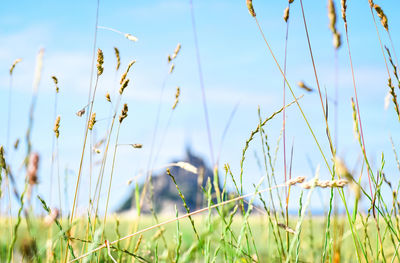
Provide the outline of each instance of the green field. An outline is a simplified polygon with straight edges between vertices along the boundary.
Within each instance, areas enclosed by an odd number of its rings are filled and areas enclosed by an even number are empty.
[[[136,235],[131,238],[112,245],[111,254],[118,262],[131,262],[134,257],[123,250],[136,251],[137,262],[153,262],[157,259],[161,262],[175,262],[178,254],[180,262],[231,262],[235,260],[239,262],[281,262],[285,260],[275,239],[274,234],[281,237],[286,249],[286,231],[281,228],[277,231],[266,215],[254,215],[248,218],[246,224],[241,215],[236,215],[228,232],[220,216],[212,212],[209,218],[207,215],[194,217],[195,225],[201,239],[198,240],[188,219],[180,221],[178,231],[176,221],[144,233],[138,246],[138,239],[142,234]],[[65,242],[59,237],[59,229],[55,226],[48,228],[40,220],[34,220],[31,231],[37,239],[32,244],[30,236],[26,234],[26,224],[21,224],[19,238],[16,244],[15,261],[19,261],[23,256],[32,258],[35,262],[62,261],[62,252],[65,248]],[[316,262],[321,260],[324,243],[326,220],[322,217],[306,217],[301,227],[300,242],[294,241],[295,246],[292,252],[291,261],[306,262]],[[333,238],[326,256],[328,261],[337,262],[353,262],[355,258],[352,237],[345,218],[341,217],[334,222],[337,232],[332,232]],[[121,217],[118,226],[115,219],[110,219],[106,226],[105,237],[111,242],[131,233],[137,221]],[[101,243],[93,244],[91,240],[87,241],[85,236],[87,219],[78,219],[72,234],[75,238],[71,243],[76,255],[89,247],[93,248],[102,245]],[[373,223],[370,219],[369,224],[368,236],[365,235],[365,228],[362,222],[356,222],[355,227],[362,242],[370,244],[366,251],[368,258],[375,259],[379,246],[376,233],[373,229]],[[6,262],[7,248],[10,240],[4,237],[9,236],[10,229],[1,227],[0,260]],[[389,237],[384,242],[386,262],[392,262],[394,255],[394,247]],[[92,254],[92,260],[99,258],[101,262],[112,262],[105,247],[101,252]],[[142,216],[138,228],[144,229],[155,224],[154,219],[150,216]],[[243,226],[245,228],[242,240],[239,246],[238,240]],[[289,233],[289,242],[298,239],[296,235]],[[296,218],[291,218],[289,225],[295,228]],[[2,226],[7,226],[9,219],[2,219]],[[160,217],[159,222],[165,221],[171,218]],[[385,224],[381,224],[384,231]],[[180,241],[181,244],[177,250]],[[397,262],[398,258],[393,261]]]

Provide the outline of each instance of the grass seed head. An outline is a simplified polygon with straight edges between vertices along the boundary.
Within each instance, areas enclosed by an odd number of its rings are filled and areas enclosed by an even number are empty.
[[[175,97],[175,101],[173,106],[172,109],[174,110],[176,107],[179,101],[180,92],[180,88],[181,87],[177,86]]]
[[[86,110],[87,109],[83,108],[77,112],[76,113],[77,116],[80,117],[84,115],[86,111]]]
[[[353,115],[353,127],[354,135],[357,141],[361,144],[361,137],[359,128],[358,123],[358,118],[355,104],[353,98],[351,98],[351,102]]]
[[[301,176],[294,178],[287,181],[286,180],[286,185],[289,186],[291,186],[299,183],[303,183],[305,181],[306,177],[302,176]]]
[[[347,1],[345,0],[341,0],[341,5],[342,17],[344,21],[345,24],[347,24],[346,12],[347,10]]]
[[[393,73],[397,80],[399,81],[399,79],[397,67],[395,63],[394,63],[389,49],[386,45],[385,48],[385,49],[388,55],[389,61],[393,68]]]
[[[350,173],[345,164],[343,160],[337,157],[336,156],[334,160],[335,164],[336,172],[339,178],[340,179],[344,178],[352,182],[353,181],[354,181],[353,175]]]
[[[19,58],[15,60],[11,67],[9,71],[9,72],[11,76],[16,65],[17,64],[23,60],[20,58]]]
[[[56,76],[51,76],[52,79],[55,85],[56,91],[56,93],[59,93],[58,80]]]
[[[126,70],[121,77],[120,83],[122,86],[122,84],[125,80],[128,73],[133,64],[137,63],[136,62],[136,60],[132,60],[128,65],[127,69]]]
[[[387,17],[380,6],[376,4],[374,4],[373,7],[377,13],[377,14],[380,19],[382,26],[386,29],[384,30],[388,31],[388,21]]]
[[[139,41],[137,40],[139,39],[131,34],[127,33],[123,35],[126,36],[124,37],[131,41],[135,42]]]
[[[328,12],[329,24],[329,28],[333,34],[333,46],[337,49],[340,47],[341,43],[341,37],[339,32],[337,31],[336,26],[337,17],[335,7],[333,0],[328,0]]]
[[[128,114],[128,105],[125,103],[121,112],[121,115],[119,117],[119,122],[122,123],[122,121],[128,116],[127,112]]]
[[[256,14],[253,7],[252,0],[246,0],[246,4],[249,12],[253,17],[256,17]]]
[[[311,92],[314,90],[311,88],[302,81],[299,81],[297,84],[299,87],[307,91],[307,92]]]
[[[174,63],[172,63],[170,67],[169,74],[173,74],[172,73],[175,67]]]
[[[172,56],[169,55],[168,58],[168,62],[169,62],[176,58],[181,48],[181,44],[179,43],[178,43],[176,48],[175,48],[174,52]]]
[[[102,75],[102,74],[104,70],[103,64],[104,62],[104,58],[103,53],[101,49],[98,49],[97,54],[97,74],[98,76]]]
[[[341,45],[341,36],[339,32],[336,32],[333,36],[333,46],[336,48],[334,49],[338,49]]]
[[[59,136],[60,119],[60,115],[58,115],[55,121],[54,127],[53,130],[55,133],[57,139]]]
[[[128,85],[129,81],[129,79],[125,79],[121,86],[119,90],[119,93],[122,95],[125,89]]]
[[[56,208],[52,209],[51,210],[50,214],[49,214],[45,217],[44,222],[46,226],[50,226],[59,216],[59,210]]]
[[[395,92],[395,90],[390,77],[388,79],[389,92],[392,97],[392,100],[394,104],[396,113],[397,113],[399,120],[400,122],[400,110],[399,105],[397,100],[397,96]]]
[[[194,166],[191,164],[187,162],[176,162],[178,163],[174,163],[174,165],[180,167],[180,168],[192,173],[196,174],[198,173],[198,169]]]
[[[110,102],[111,102],[111,100],[109,92],[107,92],[105,96],[107,101]]]
[[[283,18],[285,22],[287,22],[289,18],[289,7],[286,7],[284,11],[284,14]]]
[[[35,239],[31,237],[25,237],[21,242],[19,248],[21,255],[26,259],[30,259],[37,255],[37,244]]]
[[[2,144],[0,147],[0,170],[1,168],[6,169],[6,164],[4,156],[4,148]]]
[[[19,144],[20,140],[19,139],[15,139],[17,140],[14,142],[14,149],[18,149]]]
[[[282,223],[277,223],[278,227],[279,227],[283,229],[287,232],[291,234],[296,234],[296,233],[293,229],[286,225]]]
[[[336,13],[334,4],[333,0],[329,0],[328,3],[328,12],[329,24],[329,28],[334,34],[336,31]]]
[[[114,47],[115,54],[117,61],[116,70],[118,71],[120,67],[120,53],[118,48],[116,47]]]
[[[315,179],[317,180],[312,180],[304,183],[300,186],[305,189],[310,189],[314,187],[327,188],[343,188],[347,183],[348,185],[348,181],[344,179],[334,180],[331,181],[327,180],[319,181],[321,180]]]
[[[90,130],[92,130],[94,126],[94,125],[96,122],[96,114],[95,112],[93,113],[92,114],[89,121],[88,128]]]
[[[27,171],[27,176],[28,184],[32,186],[38,183],[38,174],[37,176],[39,161],[39,154],[37,153],[31,153],[29,157]]]
[[[142,148],[144,146],[141,144],[132,144],[132,147],[138,149]]]

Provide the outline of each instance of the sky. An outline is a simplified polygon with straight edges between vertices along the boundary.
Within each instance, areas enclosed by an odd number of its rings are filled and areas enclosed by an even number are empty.
[[[144,148],[138,149],[122,145],[117,147],[115,168],[110,197],[110,207],[113,212],[131,192],[133,186],[125,183],[148,170],[154,129],[159,106],[161,115],[154,143],[156,161],[150,166],[156,168],[183,156],[187,145],[211,165],[211,159],[204,113],[189,1],[168,0],[150,1],[100,1],[98,25],[134,35],[139,41],[132,42],[115,32],[98,27],[96,46],[104,51],[104,73],[99,79],[94,108],[98,121],[93,132],[94,142],[103,137],[112,115],[113,108],[105,99],[106,91],[113,95],[119,88],[119,78],[131,60],[137,60],[128,76],[131,81],[120,102],[129,105],[128,117],[121,125],[119,144],[142,143]],[[22,141],[18,150],[6,150],[8,159],[12,163],[21,192],[25,172],[20,168],[26,147],[24,137],[27,127],[36,57],[40,49],[44,48],[43,70],[34,117],[32,133],[33,150],[40,154],[39,184],[35,194],[40,194],[53,206],[58,206],[57,168],[51,173],[53,129],[55,114],[61,116],[59,147],[59,177],[61,182],[63,211],[70,209],[82,150],[85,119],[74,114],[87,104],[89,90],[96,17],[97,0],[85,1],[8,1],[3,3],[0,12],[0,145],[11,145],[18,138]],[[193,0],[193,8],[213,146],[213,154],[220,157],[219,170],[223,175],[223,164],[228,163],[238,180],[242,150],[251,132],[259,123],[258,106],[263,119],[281,108],[283,101],[283,78],[267,49],[254,20],[249,14],[244,1],[227,1]],[[374,171],[380,167],[381,153],[385,154],[385,174],[397,184],[399,174],[390,141],[391,135],[397,150],[400,143],[398,124],[392,102],[386,110],[384,106],[387,93],[387,73],[367,0],[348,2],[348,30],[367,152]],[[353,133],[352,111],[349,99],[354,96],[347,46],[343,45],[338,52],[338,71],[335,79],[335,55],[332,43],[332,35],[328,28],[327,1],[309,1],[305,0],[303,4],[320,86],[329,98],[329,123],[333,134],[337,134],[337,153],[358,177],[361,170],[361,152]],[[303,81],[316,90],[316,84],[303,23],[300,2],[296,0],[291,7],[287,56],[287,78],[297,96],[304,95],[300,103],[330,163],[331,159],[319,97],[316,91],[308,93],[296,86],[297,81]],[[320,166],[320,177],[327,180],[330,176],[316,145],[296,105],[287,108],[286,137],[288,157],[293,144],[292,176],[313,177],[316,167]],[[255,1],[253,3],[260,24],[280,64],[283,65],[286,24],[282,18],[287,1]],[[264,168],[258,168],[257,159],[263,159],[260,136],[256,136],[247,152],[243,179],[246,191],[253,191],[253,186],[265,173]],[[78,207],[83,212],[87,206],[87,192],[93,190],[98,173],[100,155],[93,154],[92,188],[89,184],[89,152],[86,151]],[[378,1],[387,15],[392,39],[396,49],[400,43],[398,7],[394,0]],[[282,129],[282,114],[275,117],[265,128],[273,155]],[[23,60],[15,68],[12,79],[10,139],[7,143],[8,100],[10,84],[9,68],[17,57]],[[279,183],[284,182],[282,141],[280,141],[275,172]],[[182,43],[182,49],[175,61],[174,73],[168,75],[167,55],[173,53],[177,43]],[[326,208],[329,198],[327,191],[319,191],[311,206],[316,209]],[[338,131],[335,130],[334,109],[335,83],[337,79],[339,88],[338,113]],[[55,90],[51,75],[57,76],[59,83],[57,113],[54,113]],[[105,175],[108,183],[115,140],[114,133]],[[118,47],[121,55],[121,69],[116,73],[114,47]],[[344,45],[344,28],[337,0],[338,27]],[[387,35],[378,21],[378,29],[384,44],[392,49]],[[175,100],[176,85],[180,87],[181,92],[177,108],[172,112],[171,108]],[[294,191],[291,207],[297,207],[296,197],[300,191]],[[235,108],[235,112],[223,140],[222,135]],[[293,101],[292,97],[287,90],[286,102]],[[362,184],[367,187],[367,176],[363,175]],[[107,195],[105,187],[101,196],[104,201]],[[6,203],[0,204],[0,210],[4,211]]]

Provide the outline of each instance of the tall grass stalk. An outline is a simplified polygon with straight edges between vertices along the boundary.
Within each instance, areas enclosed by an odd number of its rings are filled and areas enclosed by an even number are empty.
[[[307,38],[308,45],[313,67],[315,79],[317,84],[318,92],[320,99],[322,110],[323,113],[326,126],[326,132],[328,139],[333,158],[335,157],[335,152],[332,141],[328,121],[328,117],[326,109],[323,101],[317,71],[315,63],[313,54],[307,26],[305,14],[303,6],[303,2],[304,1],[300,0],[300,3],[302,14],[305,30]]]
[[[214,153],[211,132],[207,103],[205,90],[201,63],[200,56],[200,51],[198,42],[198,38],[194,11],[193,4],[193,0],[189,0],[190,8],[191,21],[194,40],[196,53],[196,58],[199,78],[201,90],[204,115],[206,125],[209,148],[212,167],[213,166],[215,165]]]

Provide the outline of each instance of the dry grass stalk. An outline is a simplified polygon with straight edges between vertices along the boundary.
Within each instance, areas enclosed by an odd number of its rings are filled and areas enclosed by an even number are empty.
[[[52,79],[55,85],[56,91],[56,93],[59,93],[58,80],[56,76],[51,76]]]
[[[299,81],[297,84],[299,87],[307,91],[307,92],[311,92],[314,90],[311,88],[302,81]]]
[[[129,83],[129,79],[125,79],[121,86],[119,90],[119,92],[122,96],[123,92],[128,85]]]
[[[387,17],[380,6],[376,4],[374,4],[373,7],[377,13],[377,14],[380,19],[382,25],[385,29],[386,31],[390,30],[388,28],[388,21]]]
[[[16,65],[17,64],[23,60],[20,58],[19,58],[15,60],[11,67],[9,71],[9,72],[11,76]]]
[[[110,242],[107,240],[105,240],[105,244],[107,248],[107,252],[109,257],[111,258],[112,262],[117,263],[117,262],[113,257],[111,253],[110,246]]]
[[[116,70],[118,71],[120,67],[120,53],[118,48],[116,47],[114,47],[115,54],[117,61]]]
[[[175,97],[175,101],[173,106],[172,109],[174,110],[176,107],[179,101],[180,92],[180,88],[181,87],[177,86]]]
[[[104,62],[104,58],[103,53],[101,49],[98,49],[97,54],[97,74],[98,76],[102,75],[102,74],[104,70],[103,64]]]
[[[54,127],[53,130],[56,136],[56,138],[59,138],[59,134],[60,120],[60,115],[58,115],[55,121]]]
[[[249,12],[253,17],[256,17],[256,14],[253,7],[252,0],[246,0],[246,4]]]
[[[121,112],[121,115],[119,117],[119,122],[122,123],[122,121],[128,116],[127,112],[128,114],[128,107],[126,103],[125,103]]]
[[[94,125],[96,122],[96,114],[95,112],[93,113],[92,114],[89,121],[88,128],[90,130],[92,130],[94,126]]]

